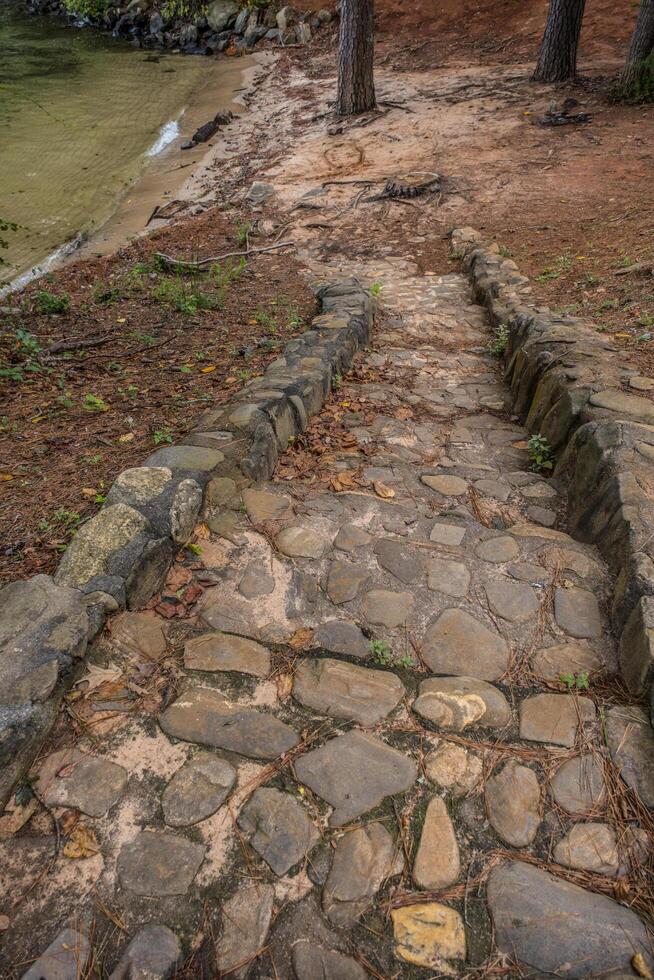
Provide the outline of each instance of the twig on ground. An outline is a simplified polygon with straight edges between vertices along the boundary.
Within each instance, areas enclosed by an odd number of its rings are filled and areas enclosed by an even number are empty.
[[[219,256],[210,257],[197,261],[178,259],[159,252],[155,253],[155,258],[161,262],[164,266],[174,269],[198,269],[215,262],[219,262],[231,257],[241,257],[261,253],[269,252],[276,249],[293,246],[296,244],[292,241],[287,241],[266,246],[225,253]]]

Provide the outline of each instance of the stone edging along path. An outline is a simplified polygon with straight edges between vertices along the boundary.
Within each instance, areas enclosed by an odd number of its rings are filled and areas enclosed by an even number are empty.
[[[182,443],[157,450],[140,466],[123,471],[112,486],[102,509],[79,529],[53,577],[42,575],[10,584],[0,591],[0,812],[4,807],[15,785],[29,767],[53,723],[62,698],[76,677],[76,666],[112,611],[140,608],[160,590],[177,549],[191,538],[205,495],[224,495],[225,500],[252,483],[271,477],[279,454],[308,424],[308,418],[319,411],[330,392],[332,376],[347,371],[357,350],[368,343],[373,321],[373,301],[356,280],[349,279],[322,286],[316,291],[321,311],[312,321],[311,329],[287,344],[282,356],[270,364],[263,375],[249,383],[231,403],[204,413]]]
[[[649,695],[654,716],[654,402],[637,393],[641,379],[622,363],[620,351],[580,319],[534,306],[531,287],[512,260],[502,257],[497,244],[483,245],[480,233],[469,227],[452,232],[452,251],[464,260],[476,301],[486,308],[492,327],[507,329],[504,376],[509,389],[509,405],[530,432],[544,435],[557,458],[553,480],[567,490],[568,532],[578,539],[596,545],[617,578],[610,613],[618,643],[620,672],[632,696]]]

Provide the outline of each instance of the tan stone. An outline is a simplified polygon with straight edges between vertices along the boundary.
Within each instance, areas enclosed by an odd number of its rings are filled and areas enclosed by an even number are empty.
[[[404,686],[396,675],[390,672],[361,667],[331,659],[307,659],[300,664],[295,673],[293,684],[293,696],[302,704],[326,715],[355,721],[364,726],[373,726],[387,716],[397,705],[405,693]]]
[[[418,887],[434,890],[446,887],[456,881],[460,872],[460,860],[459,849],[453,825],[446,806],[441,797],[433,797],[428,806],[413,869],[413,878]]]
[[[452,742],[442,739],[437,742],[433,750],[426,755],[424,760],[425,772],[428,779],[442,789],[458,796],[471,792],[480,780],[482,772],[482,760],[475,754]]]
[[[517,847],[524,847],[531,843],[535,837],[540,823],[540,789],[537,777],[531,769],[521,765],[514,760],[510,760],[499,773],[494,774],[486,783],[485,797],[489,820],[500,837],[507,843]]]
[[[265,647],[253,640],[217,631],[205,634],[187,641],[184,650],[184,664],[187,669],[207,671],[234,671],[264,678],[270,672],[270,653]]]
[[[554,849],[554,860],[560,864],[570,867],[611,876],[617,873],[619,865],[619,856],[615,831],[604,823],[581,823],[574,825]]]
[[[560,681],[561,674],[579,674],[585,672],[591,673],[599,671],[605,666],[603,659],[592,647],[580,643],[568,642],[541,649],[536,652],[531,663],[531,668],[536,675],[550,682]]]
[[[486,706],[480,695],[455,691],[450,692],[436,690],[423,693],[417,698],[412,707],[414,711],[438,727],[460,732],[470,725],[480,720],[486,712]]]
[[[275,494],[266,490],[252,489],[248,488],[242,491],[242,497],[248,516],[254,525],[267,521],[285,519],[292,513],[291,502],[290,498],[280,494]]]
[[[457,911],[440,903],[431,902],[405,906],[391,911],[396,946],[394,951],[398,957],[412,964],[428,968],[449,976],[455,975],[455,971],[448,960],[465,960],[466,952],[465,930],[462,919]]]
[[[520,738],[570,747],[574,745],[579,727],[593,722],[596,715],[594,703],[588,698],[576,696],[572,694],[551,694],[543,693],[524,700],[520,706]]]
[[[425,474],[421,476],[421,481],[430,488],[444,495],[451,496],[461,496],[467,493],[468,489],[467,481],[459,477],[451,475],[435,475]]]
[[[111,643],[119,652],[128,656],[138,655],[151,660],[159,660],[166,653],[167,645],[161,622],[159,618],[136,612],[126,612],[112,618],[110,628]]]

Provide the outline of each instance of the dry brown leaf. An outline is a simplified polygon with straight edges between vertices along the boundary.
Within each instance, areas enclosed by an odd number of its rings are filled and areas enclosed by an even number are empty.
[[[277,675],[276,679],[277,693],[280,700],[283,701],[287,700],[290,696],[293,683],[293,675],[289,673],[287,674],[281,674]]]
[[[376,494],[383,499],[390,499],[396,496],[395,490],[380,481],[373,481],[373,487]]]
[[[9,916],[2,914],[4,915],[0,915],[0,931],[6,931],[9,927],[10,923]]]
[[[641,953],[636,953],[631,960],[631,966],[638,975],[646,980],[654,980],[652,972],[647,965],[643,956]]]
[[[87,668],[87,672],[80,680],[76,682],[76,686],[85,683],[88,685],[85,691],[86,695],[106,683],[118,681],[122,676],[122,670],[114,665],[104,668],[90,663]]]
[[[94,833],[91,828],[86,825],[81,824],[74,827],[72,831],[69,839],[64,846],[63,853],[65,857],[76,860],[91,857],[99,853],[100,849]]]
[[[66,836],[70,834],[79,821],[81,815],[79,811],[68,809],[59,818],[59,825],[62,833]]]
[[[177,593],[182,588],[189,584],[192,578],[191,570],[181,565],[177,564],[172,567],[165,581],[165,587],[173,593]]]
[[[199,524],[195,529],[194,535],[196,539],[205,540],[209,540],[211,532],[206,524]]]

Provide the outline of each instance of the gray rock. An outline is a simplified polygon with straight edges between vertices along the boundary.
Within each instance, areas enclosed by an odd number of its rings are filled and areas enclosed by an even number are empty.
[[[202,503],[203,496],[201,486],[195,480],[174,478],[171,470],[166,467],[144,466],[125,470],[117,478],[107,496],[107,506],[121,503],[141,513],[160,536],[171,536],[176,543],[185,543],[192,535]]]
[[[459,849],[453,825],[446,806],[441,797],[433,797],[428,805],[413,868],[413,880],[418,887],[430,890],[437,890],[447,887],[458,879],[460,872],[460,862]]]
[[[210,472],[218,466],[225,458],[223,453],[217,450],[203,447],[180,444],[161,448],[154,453],[146,460],[144,465],[151,467],[165,467],[171,470],[195,475],[203,484],[207,482]]]
[[[562,764],[550,780],[550,791],[555,802],[564,809],[573,814],[585,814],[602,804],[606,794],[602,766],[594,755],[583,755],[571,759]]]
[[[117,870],[121,885],[139,896],[157,897],[186,894],[205,856],[206,847],[173,834],[144,830],[132,841],[122,846],[117,863]]]
[[[520,550],[515,539],[506,535],[490,538],[480,543],[475,550],[476,555],[484,561],[500,564],[513,560],[519,555]]]
[[[519,581],[544,586],[549,582],[550,576],[548,572],[543,566],[530,562],[518,562],[507,569],[509,575]]]
[[[437,522],[432,528],[430,534],[430,540],[433,542],[453,547],[460,545],[466,533],[466,528],[458,525]]]
[[[507,843],[516,847],[525,847],[534,840],[540,823],[540,789],[537,777],[531,769],[511,759],[500,772],[492,775],[486,783],[485,796],[489,821],[500,837]]]
[[[237,3],[232,0],[212,0],[212,2],[208,5],[206,15],[208,23],[212,30],[219,33],[225,30],[235,21],[240,9]]]
[[[330,566],[327,582],[327,592],[333,603],[340,604],[355,599],[359,594],[362,588],[370,579],[370,574],[367,568],[344,561],[335,561]]]
[[[490,608],[496,615],[510,622],[517,623],[526,622],[538,613],[539,603],[537,595],[530,585],[505,579],[499,579],[491,582],[485,588]]]
[[[93,817],[99,817],[106,813],[122,794],[127,784],[128,774],[124,768],[103,758],[90,755],[74,748],[59,751],[48,757],[45,764],[49,772],[56,774],[46,784],[40,785],[43,780],[39,780],[39,792],[49,806],[73,808]]]
[[[334,541],[334,546],[340,550],[351,552],[366,545],[372,540],[371,535],[362,528],[352,523],[345,523],[341,527]]]
[[[277,25],[281,33],[283,34],[287,31],[289,27],[296,23],[297,19],[297,14],[292,6],[287,5],[283,7],[277,12],[276,19]]]
[[[351,731],[300,757],[295,764],[296,777],[335,808],[329,820],[330,826],[340,826],[360,816],[379,804],[386,797],[407,791],[413,784],[417,776],[417,768],[414,761],[376,738],[356,731]]]
[[[222,921],[222,933],[216,947],[216,964],[220,974],[243,980],[251,970],[253,963],[250,959],[264,946],[271,921],[274,897],[274,889],[272,885],[260,883],[242,885],[234,896],[224,903]]]
[[[403,583],[410,584],[420,577],[423,571],[422,564],[413,551],[403,542],[392,539],[381,538],[376,542],[374,550],[380,565]]]
[[[575,743],[578,729],[590,724],[596,719],[595,704],[588,698],[567,694],[551,694],[543,693],[526,699],[520,703],[520,738],[572,747]]]
[[[297,734],[288,726],[273,716],[229,702],[220,691],[208,688],[194,688],[179,697],[160,717],[160,725],[167,734],[184,740],[233,751],[251,758],[273,759],[295,746],[299,740]]]
[[[538,650],[534,655],[531,664],[532,671],[539,677],[550,682],[559,681],[561,674],[577,674],[586,672],[591,673],[602,670],[605,664],[601,656],[592,647],[572,642],[567,642]]]
[[[44,952],[29,968],[22,976],[22,980],[76,980],[85,974],[91,951],[91,946],[87,937],[79,931],[71,928],[65,928],[57,936]]]
[[[636,792],[647,807],[654,808],[654,735],[646,710],[636,706],[615,706],[607,711],[605,724],[607,740],[612,759],[619,771],[622,778],[632,790]]]
[[[405,592],[396,593],[388,590],[376,589],[368,592],[363,598],[363,613],[368,623],[375,625],[381,625],[391,629],[405,625],[409,619],[416,599],[411,593]]]
[[[318,830],[298,801],[289,794],[273,788],[261,788],[256,790],[239,815],[238,820],[239,827],[250,837],[250,843],[277,875],[284,875],[294,865],[305,858],[320,836]]]
[[[639,951],[651,968],[651,946],[644,926],[635,913],[603,895],[588,891],[523,862],[510,862],[494,868],[489,876],[488,899],[499,949],[518,960],[523,965],[547,974],[578,978],[603,974],[613,969],[629,970],[632,957]]]
[[[313,640],[318,646],[331,653],[337,653],[363,659],[370,657],[370,642],[364,635],[360,628],[353,623],[345,621],[331,620],[319,626],[314,633]]]
[[[404,686],[393,673],[354,665],[331,659],[305,659],[296,670],[293,683],[293,696],[302,704],[326,715],[354,721],[366,727],[370,727],[378,723],[394,709],[405,694]]]
[[[18,705],[28,701],[43,702],[49,697],[58,680],[60,670],[70,667],[74,659],[81,657],[86,649],[89,624],[87,613],[79,593],[71,589],[55,585],[49,576],[37,575],[30,579],[9,584],[0,591],[0,703]]]
[[[632,395],[624,392],[617,388],[614,388],[592,394],[590,400],[591,405],[613,411],[622,416],[629,416],[650,424],[654,423],[654,405],[651,400],[643,396]]]
[[[526,514],[529,519],[535,523],[550,528],[556,524],[557,516],[555,512],[549,508],[542,507],[537,505],[527,507]]]
[[[313,530],[295,526],[286,528],[280,532],[275,541],[277,547],[281,553],[289,557],[296,557],[312,559],[320,559],[328,547],[328,543],[324,536]]]
[[[256,205],[260,205],[274,195],[274,188],[271,184],[255,181],[252,184],[246,196],[246,200],[250,203]]]
[[[269,568],[269,564],[260,559],[256,559],[248,563],[239,583],[238,590],[245,598],[252,599],[271,594],[275,588],[275,579],[271,574]]]
[[[482,494],[504,502],[508,500],[511,494],[512,490],[510,486],[500,481],[488,479],[482,479],[476,481],[474,485],[476,490]]]
[[[499,678],[506,669],[508,661],[508,646],[503,638],[463,610],[455,608],[445,610],[429,624],[422,643],[421,655],[426,664],[435,674],[462,674],[489,681]]]
[[[167,786],[162,797],[162,806],[166,825],[177,827],[190,826],[207,818],[219,808],[227,797],[236,779],[236,771],[227,761],[207,752],[200,752],[182,766],[175,774]]]
[[[462,496],[468,493],[468,485],[467,481],[457,476],[445,474],[435,475],[427,474],[423,474],[420,479],[424,484],[439,493],[446,496]]]
[[[602,635],[602,622],[597,599],[590,591],[574,588],[557,588],[555,592],[554,611],[557,624],[564,632],[576,638],[592,638]]]
[[[590,822],[575,824],[554,849],[554,860],[561,865],[609,876],[617,874],[619,866],[619,858],[616,834],[614,830],[606,824]]]
[[[511,709],[504,695],[492,685],[473,677],[443,677],[427,679],[420,684],[419,696],[412,709],[430,720],[435,720],[430,714],[430,702],[437,701],[440,695],[473,695],[482,702],[483,711],[475,720],[485,727],[502,728],[511,722]]]
[[[251,522],[255,525],[269,521],[284,519],[292,515],[291,500],[286,496],[268,491],[248,488],[242,491],[243,502]]]
[[[186,642],[184,649],[184,664],[187,669],[207,671],[234,671],[264,678],[269,674],[271,666],[270,652],[256,641],[242,637],[217,631],[211,633],[207,633]]]
[[[429,560],[427,564],[428,580],[428,587],[434,591],[438,591],[453,597],[462,597],[467,594],[470,582],[470,572],[463,563],[444,559],[434,558]]]
[[[300,939],[293,947],[292,959],[294,972],[297,980],[347,980],[366,980],[368,973],[352,958],[334,950],[328,949],[306,939]]]
[[[167,980],[173,973],[181,957],[181,946],[175,934],[164,925],[151,924],[142,928],[131,941],[114,970],[110,975],[109,980]]]
[[[323,908],[330,921],[338,927],[350,928],[372,904],[376,894],[388,878],[401,872],[404,864],[400,849],[383,825],[375,821],[345,834],[337,840],[332,865],[323,890]]]
[[[222,477],[216,477],[209,482],[206,488],[206,499],[208,507],[212,509],[225,506],[236,502],[238,490],[236,482],[230,478]],[[223,0],[227,3],[231,3],[233,0]]]

